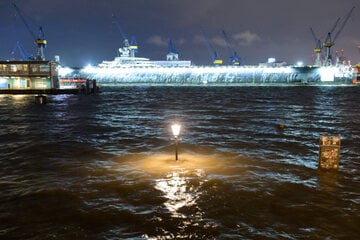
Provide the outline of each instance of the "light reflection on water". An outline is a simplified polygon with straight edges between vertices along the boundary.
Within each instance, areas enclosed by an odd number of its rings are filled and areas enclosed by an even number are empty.
[[[187,186],[187,182],[192,179],[188,178],[190,177],[185,177],[186,173],[187,172],[182,171],[178,172],[173,172],[168,174],[164,179],[160,179],[156,180],[155,188],[163,192],[164,196],[167,200],[164,204],[171,213],[172,217],[177,217],[186,218],[186,216],[177,211],[185,206],[190,207],[196,205],[196,204],[198,189],[190,188],[192,187]]]

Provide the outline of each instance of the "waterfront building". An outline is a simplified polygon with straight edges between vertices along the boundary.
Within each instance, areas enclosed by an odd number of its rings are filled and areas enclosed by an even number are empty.
[[[0,61],[0,89],[17,90],[34,90],[55,89],[59,88],[58,69],[59,63],[55,61]]]

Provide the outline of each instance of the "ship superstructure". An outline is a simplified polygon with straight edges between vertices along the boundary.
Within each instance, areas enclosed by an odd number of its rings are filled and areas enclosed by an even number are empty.
[[[144,67],[187,67],[191,66],[191,60],[178,60],[178,53],[172,52],[167,53],[167,60],[163,60],[154,61],[144,57],[135,57],[134,45],[130,44],[128,40],[125,38],[123,47],[119,48],[118,52],[119,56],[115,57],[113,61],[103,61],[97,66],[100,68],[121,68]]]
[[[149,67],[186,67],[191,66],[191,61],[185,60],[179,60],[179,54],[174,48],[171,40],[169,40],[169,52],[166,57],[166,60],[153,61],[148,58],[142,57],[137,57],[136,54],[138,51],[138,47],[135,36],[131,36],[131,42],[129,41],[121,27],[119,22],[117,18],[113,15],[114,22],[122,36],[123,40],[123,46],[118,49],[118,56],[112,61],[105,61],[101,62],[98,66],[100,68],[116,68]]]

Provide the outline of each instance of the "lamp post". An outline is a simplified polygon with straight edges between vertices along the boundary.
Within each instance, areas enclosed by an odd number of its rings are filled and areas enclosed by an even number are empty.
[[[177,162],[178,158],[178,138],[180,133],[181,127],[181,125],[179,124],[173,124],[171,127],[175,142],[175,159]]]

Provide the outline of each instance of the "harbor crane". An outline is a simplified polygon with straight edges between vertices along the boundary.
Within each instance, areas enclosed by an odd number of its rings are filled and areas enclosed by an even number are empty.
[[[236,65],[236,66],[240,65],[240,59],[237,55],[236,51],[233,51],[230,44],[229,37],[228,39],[227,35],[223,29],[222,31],[224,38],[225,41],[229,52],[230,57],[229,58],[229,64],[232,65]]]
[[[36,56],[34,60],[39,61],[45,61],[45,57],[44,50],[47,44],[47,42],[45,39],[43,28],[40,25],[38,35],[37,37],[35,34],[24,17],[21,11],[17,5],[13,3],[13,5],[16,11],[20,17],[22,21],[34,40],[34,41],[37,46],[37,51]]]
[[[175,49],[171,39],[169,39],[168,44],[168,49],[169,53],[173,53],[178,54],[178,51]]]
[[[352,7],[351,9],[345,17],[340,27],[337,29],[338,24],[340,22],[340,18],[337,19],[333,27],[330,32],[328,32],[327,36],[323,44],[323,45],[326,49],[325,66],[331,66],[332,64],[332,58],[331,51],[331,47],[334,46],[336,40],[345,26],[351,15],[355,7]],[[333,34],[336,29],[337,30],[333,36]]]
[[[168,51],[167,58],[165,58],[169,61],[175,61],[179,60],[179,54],[178,52],[174,47],[171,39],[169,39],[168,44]]]
[[[34,58],[28,54],[26,52],[18,40],[14,45],[14,46],[11,52],[12,56],[13,54],[14,56],[17,49],[21,57],[24,61],[34,60]]]
[[[321,40],[318,38],[317,37],[315,33],[311,27],[310,26],[310,30],[315,41],[315,47],[313,51],[314,51],[315,55],[315,61],[314,65],[319,66],[323,65],[322,64],[322,60],[321,57],[322,47]]]
[[[114,22],[123,38],[124,43],[124,47],[130,51],[130,57],[135,57],[135,53],[137,53],[138,49],[137,41],[136,40],[135,36],[132,36],[131,38],[131,42],[129,42],[129,41],[121,27],[119,21],[115,15],[112,15]]]
[[[212,45],[211,45],[209,40],[206,36],[203,30],[201,29],[203,35],[205,39],[207,46],[209,52],[212,57],[213,63],[215,65],[221,65],[223,62],[223,60],[222,60],[214,49]]]

